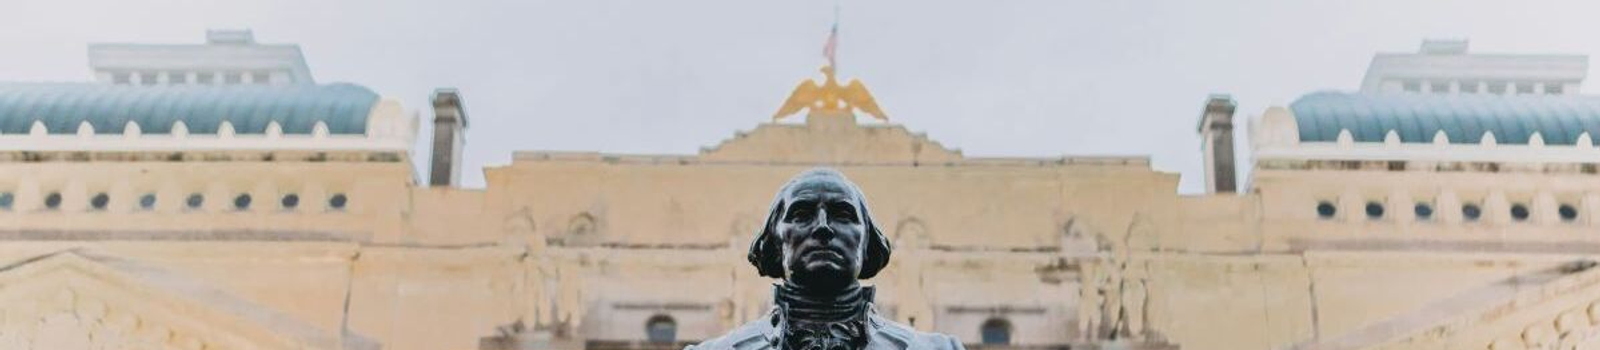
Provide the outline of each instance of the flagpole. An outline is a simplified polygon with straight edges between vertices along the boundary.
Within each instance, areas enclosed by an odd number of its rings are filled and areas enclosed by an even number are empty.
[[[837,44],[838,28],[840,23],[841,5],[841,0],[835,0],[834,12],[835,16],[832,31],[833,40],[835,41],[834,55],[830,56],[830,64],[837,75],[838,69],[836,61]]]

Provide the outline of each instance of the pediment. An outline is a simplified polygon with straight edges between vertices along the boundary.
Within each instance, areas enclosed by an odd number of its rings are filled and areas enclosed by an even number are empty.
[[[33,258],[0,268],[0,325],[0,348],[149,349],[378,349],[376,343],[354,334],[343,335],[316,328],[285,315],[227,294],[200,281],[134,261],[79,251],[64,251]]]
[[[820,115],[814,113],[807,116],[805,123],[764,123],[749,132],[741,132],[715,146],[704,148],[700,155],[700,160],[715,162],[748,162],[845,165],[850,164],[892,164],[899,165],[922,164],[941,164],[959,162],[962,158],[960,151],[947,148],[923,134],[910,132],[904,126],[896,124],[857,124],[854,114]]]

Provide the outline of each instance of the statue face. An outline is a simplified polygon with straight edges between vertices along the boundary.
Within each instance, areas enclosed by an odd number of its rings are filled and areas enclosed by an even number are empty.
[[[775,228],[782,246],[782,261],[787,277],[792,283],[804,287],[829,288],[843,287],[855,282],[861,270],[864,251],[863,241],[867,232],[862,206],[851,185],[831,178],[812,178],[794,185],[783,195],[786,205]]]

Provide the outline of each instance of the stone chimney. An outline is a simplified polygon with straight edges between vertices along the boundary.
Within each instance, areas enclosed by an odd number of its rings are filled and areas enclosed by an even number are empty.
[[[431,98],[434,111],[434,133],[432,141],[432,153],[430,164],[429,185],[435,187],[456,186],[460,179],[461,155],[464,145],[465,130],[468,126],[467,116],[459,92],[452,88],[442,88],[436,90]]]
[[[1202,149],[1204,156],[1207,193],[1234,193],[1237,188],[1232,117],[1235,110],[1235,103],[1229,95],[1221,94],[1212,94],[1207,101],[1197,129],[1202,139]]]

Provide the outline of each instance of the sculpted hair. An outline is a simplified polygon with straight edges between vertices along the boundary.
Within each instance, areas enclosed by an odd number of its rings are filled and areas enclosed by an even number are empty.
[[[864,244],[865,253],[858,279],[870,279],[887,266],[892,250],[889,241],[876,224],[870,213],[865,196],[856,186],[836,170],[825,168],[813,168],[797,175],[780,188],[774,199],[764,224],[750,248],[747,258],[750,263],[755,266],[761,276],[776,278],[785,278],[785,272],[782,260],[782,243],[776,232],[776,226],[786,211],[785,195],[795,184],[818,177],[835,179],[848,184],[860,207],[861,214],[866,228]]]

